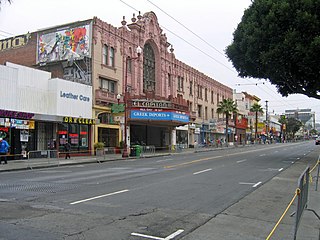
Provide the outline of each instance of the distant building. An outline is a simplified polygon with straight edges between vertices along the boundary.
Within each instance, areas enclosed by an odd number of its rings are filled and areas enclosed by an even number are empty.
[[[255,113],[251,112],[250,111],[251,107],[256,103],[259,103],[260,99],[260,98],[254,95],[249,94],[246,92],[242,92],[238,93],[234,90],[233,99],[237,106],[238,110],[238,112],[235,126],[236,130],[237,138],[238,142],[241,142],[245,140],[250,141],[254,139],[255,123]]]
[[[315,112],[310,109],[296,109],[294,110],[285,110],[285,114],[286,118],[294,118],[299,120],[304,124],[304,128],[309,130],[314,129],[315,129],[316,126],[315,121]]]

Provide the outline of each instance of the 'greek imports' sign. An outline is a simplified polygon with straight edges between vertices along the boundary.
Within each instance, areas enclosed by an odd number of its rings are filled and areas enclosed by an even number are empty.
[[[185,114],[178,113],[172,112],[163,111],[159,112],[155,111],[145,111],[135,110],[131,110],[130,118],[133,119],[149,120],[168,121],[176,121],[189,123],[189,115]]]

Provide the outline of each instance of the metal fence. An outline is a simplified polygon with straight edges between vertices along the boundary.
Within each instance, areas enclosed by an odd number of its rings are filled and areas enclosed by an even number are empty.
[[[155,155],[156,149],[156,147],[154,146],[141,146],[141,157],[145,157],[147,155]]]
[[[59,152],[56,150],[38,150],[36,151],[29,151],[27,155],[27,162],[28,168],[32,168],[31,169],[36,166],[41,165],[47,164],[50,165],[55,165],[59,166]]]
[[[303,212],[307,207],[308,199],[308,193],[310,178],[310,167],[307,167],[300,176],[298,182],[298,187],[300,190],[297,199],[297,205],[295,225],[294,232],[294,240],[296,239],[298,229],[299,225]]]

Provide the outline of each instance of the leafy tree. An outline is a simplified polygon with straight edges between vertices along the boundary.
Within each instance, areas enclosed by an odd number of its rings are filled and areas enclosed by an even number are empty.
[[[229,121],[229,117],[233,114],[237,113],[238,111],[237,107],[235,103],[232,99],[223,99],[223,100],[219,102],[216,112],[219,114],[224,114],[226,118],[226,127],[225,134],[226,144],[228,144],[229,140],[228,133]]]
[[[281,125],[282,123],[281,128],[281,135],[283,136],[280,136],[285,138],[283,139],[287,138],[285,136],[285,130],[288,124],[288,122],[285,115],[281,115],[278,121]]]
[[[318,131],[317,130],[313,128],[314,129],[311,129],[309,133],[312,135],[318,135]]]
[[[246,9],[241,21],[233,34],[233,42],[226,49],[226,55],[232,62],[240,77],[249,77],[267,79],[277,87],[278,92],[284,96],[299,93],[313,98],[320,99],[320,65],[318,61],[320,53],[320,0],[254,0],[248,9]]]
[[[302,126],[303,125],[300,120],[299,120],[295,118],[288,118],[287,121],[286,132],[287,130],[288,134],[290,134],[292,139],[294,139],[296,132],[300,131],[299,130]]]
[[[1,5],[3,1],[6,1],[10,3],[11,5],[12,1],[13,0],[0,0],[0,5]]]
[[[254,112],[255,114],[255,142],[257,139],[257,130],[258,126],[257,128],[258,124],[258,113],[263,113],[263,110],[260,104],[256,103],[255,103],[251,106],[250,111],[250,112]]]

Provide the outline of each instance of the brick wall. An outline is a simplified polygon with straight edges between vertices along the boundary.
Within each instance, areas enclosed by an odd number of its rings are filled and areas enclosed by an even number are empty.
[[[23,46],[15,48],[11,48],[2,50],[0,50],[0,64],[3,65],[6,61],[10,62],[31,67],[32,66],[36,64],[37,38],[37,37],[36,33],[32,33],[30,38],[27,43]]]

